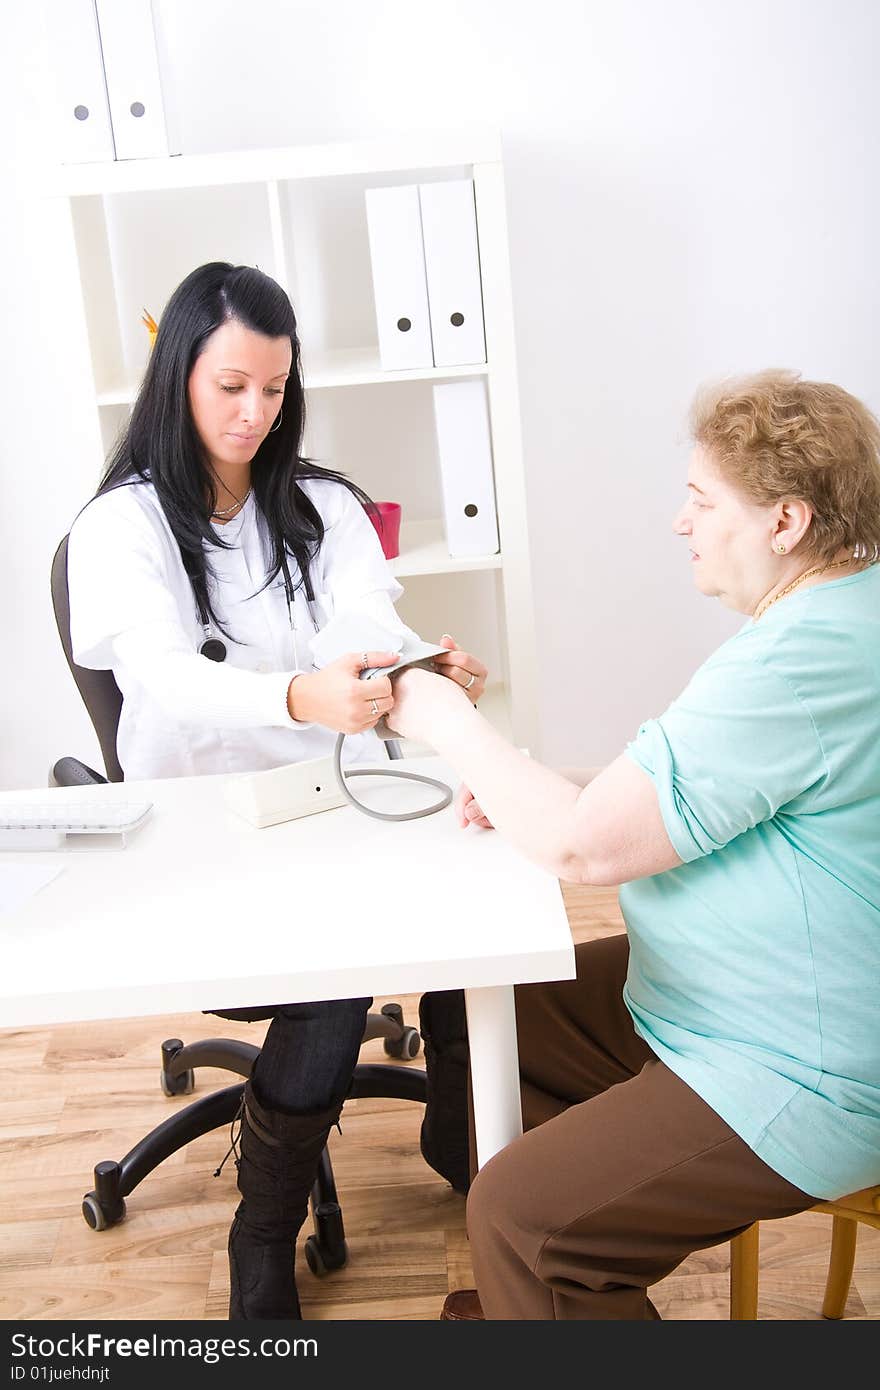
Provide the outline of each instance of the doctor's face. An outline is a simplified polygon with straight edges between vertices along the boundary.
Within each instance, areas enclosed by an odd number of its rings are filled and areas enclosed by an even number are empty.
[[[751,614],[776,577],[772,548],[778,507],[755,504],[727,481],[699,445],[693,453],[688,472],[687,500],[673,522],[674,533],[687,539],[695,584],[703,594],[719,598],[725,606],[739,612]]]
[[[221,477],[248,465],[277,418],[292,360],[291,341],[285,336],[274,338],[252,331],[236,320],[229,320],[218,328],[207,340],[190,373],[188,388],[188,400],[194,424],[212,467]]]

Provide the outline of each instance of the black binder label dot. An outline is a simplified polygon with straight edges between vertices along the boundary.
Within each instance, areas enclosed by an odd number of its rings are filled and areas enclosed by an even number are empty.
[[[74,109],[74,116],[79,121],[84,121],[88,118],[90,113],[88,107],[83,105],[77,105]]]
[[[472,518],[478,514],[478,507],[474,504],[467,504],[464,508],[464,513],[467,517]]]
[[[131,104],[130,109],[132,115],[137,118],[142,117],[145,113],[145,106],[140,102],[137,101]]]
[[[399,331],[404,332],[409,331],[412,325],[410,319],[404,317],[397,320],[397,327]]]
[[[450,321],[453,326],[458,327],[464,323],[464,315],[459,312],[455,312],[450,316]]]

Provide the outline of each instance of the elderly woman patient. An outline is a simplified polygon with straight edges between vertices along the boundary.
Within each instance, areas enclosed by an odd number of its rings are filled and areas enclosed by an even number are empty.
[[[572,882],[618,885],[626,933],[579,946],[576,981],[525,986],[516,991],[525,1133],[485,1165],[471,1186],[466,1213],[477,1289],[452,1293],[441,1316],[448,1319],[644,1319],[658,1316],[646,1292],[693,1251],[722,1243],[757,1220],[778,1218],[880,1181],[880,564],[880,425],[866,407],[841,388],[776,370],[724,384],[696,398],[686,500],[675,521],[698,588],[749,620],[705,662],[661,717],[646,720],[620,757],[593,779],[564,777],[526,758],[504,741],[451,683],[421,670],[405,673],[395,686],[394,728],[427,741],[461,773],[461,824],[494,828],[549,871]]]

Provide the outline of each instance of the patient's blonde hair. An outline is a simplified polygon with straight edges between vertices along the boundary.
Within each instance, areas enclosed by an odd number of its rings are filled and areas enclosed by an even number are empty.
[[[803,544],[805,555],[818,561],[830,561],[843,548],[868,564],[880,559],[880,423],[864,404],[834,384],[801,380],[798,372],[767,370],[700,389],[691,408],[690,425],[693,441],[702,447],[726,480],[755,502],[768,505],[788,497],[808,502],[814,514]]]

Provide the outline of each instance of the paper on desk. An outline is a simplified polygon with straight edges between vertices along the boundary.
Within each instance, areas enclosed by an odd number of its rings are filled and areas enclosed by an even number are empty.
[[[63,866],[19,864],[0,864],[0,917],[11,915],[30,898],[62,872]]]

